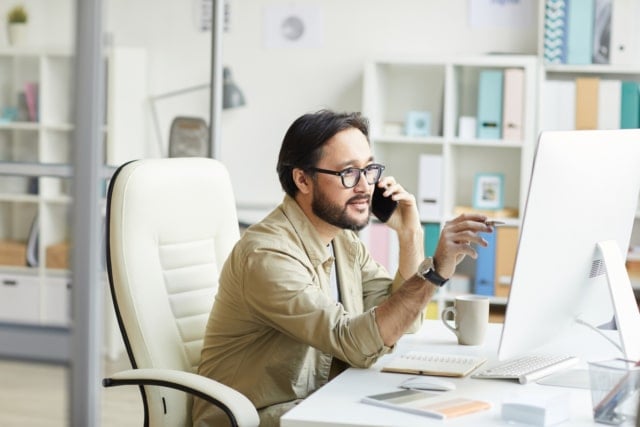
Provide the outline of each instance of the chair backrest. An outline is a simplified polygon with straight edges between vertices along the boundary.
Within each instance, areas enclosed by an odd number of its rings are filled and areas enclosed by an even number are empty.
[[[108,269],[112,296],[119,324],[133,368],[166,368],[195,372],[199,361],[205,328],[217,288],[220,268],[240,235],[232,186],[226,169],[219,161],[206,158],[140,159],[123,165],[115,172],[109,187],[107,214]],[[163,406],[170,404],[175,418],[170,425],[189,424],[191,415],[191,397],[186,393],[163,388],[145,386],[141,390],[145,407],[145,418],[154,426],[154,419],[167,421]],[[176,412],[177,407],[185,409]]]

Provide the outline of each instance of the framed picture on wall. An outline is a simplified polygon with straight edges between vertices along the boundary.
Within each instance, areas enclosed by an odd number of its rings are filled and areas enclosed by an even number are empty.
[[[500,173],[477,173],[474,181],[473,202],[474,209],[493,210],[502,209],[504,204],[504,176]]]

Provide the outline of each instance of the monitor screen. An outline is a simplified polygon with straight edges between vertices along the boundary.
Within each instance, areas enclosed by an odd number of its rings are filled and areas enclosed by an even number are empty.
[[[559,131],[541,133],[535,155],[520,236],[498,356],[502,360],[527,354],[559,337],[577,322],[598,326],[608,323],[615,317],[627,357],[640,358],[640,316],[624,264],[637,208],[640,189],[640,129],[629,130]],[[603,258],[599,242],[608,242],[607,257]]]

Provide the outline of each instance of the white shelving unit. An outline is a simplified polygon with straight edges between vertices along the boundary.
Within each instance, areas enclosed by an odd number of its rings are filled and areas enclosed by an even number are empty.
[[[454,217],[458,206],[472,206],[474,181],[476,173],[501,173],[504,177],[504,206],[522,212],[525,202],[536,137],[536,107],[538,76],[538,61],[535,56],[505,55],[489,55],[473,57],[389,58],[371,61],[365,65],[363,99],[363,113],[370,119],[371,139],[376,159],[387,166],[386,173],[395,177],[411,193],[418,196],[419,156],[423,154],[442,155],[442,216],[433,220],[440,223]],[[502,139],[459,138],[458,119],[463,116],[477,117],[477,97],[480,70],[504,70],[517,67],[524,71],[523,106],[523,139],[515,141]],[[410,137],[402,133],[406,116],[409,111],[429,111],[431,118],[431,134],[424,137]],[[440,292],[437,299],[441,305],[452,297]],[[520,218],[503,218],[516,227]],[[505,304],[505,298],[493,298],[493,304]]]
[[[71,177],[72,133],[74,56],[70,50],[42,48],[10,48],[0,50],[0,128],[0,325],[30,327],[65,329],[70,323],[70,295],[71,283],[68,259],[68,245],[71,238]],[[108,51],[105,61],[107,84],[107,105],[104,132],[106,163],[114,166],[144,153],[144,130],[146,93],[146,55],[142,49],[117,47]],[[37,119],[22,110],[19,95],[30,84],[37,84]],[[105,167],[105,190],[107,179],[114,167]]]
[[[638,53],[633,62],[613,64],[587,64],[583,65],[563,64],[549,64],[544,62],[544,48],[545,2],[541,1],[539,6],[539,17],[538,46],[540,70],[539,75],[538,117],[540,118],[539,130],[570,130],[576,128],[570,124],[562,124],[559,129],[549,125],[543,121],[545,109],[554,110],[552,104],[557,101],[557,94],[553,93],[554,83],[563,82],[573,82],[578,78],[583,77],[598,78],[600,82],[611,80],[640,82],[640,52],[636,43],[629,46]],[[640,247],[640,201],[636,215],[630,244],[634,247]],[[631,277],[632,284],[636,290],[640,291],[640,283],[638,277]],[[628,259],[637,262],[640,254],[631,255]],[[620,6],[630,7],[631,2]],[[631,38],[632,42],[635,43],[635,38]],[[613,126],[608,129],[615,129]]]

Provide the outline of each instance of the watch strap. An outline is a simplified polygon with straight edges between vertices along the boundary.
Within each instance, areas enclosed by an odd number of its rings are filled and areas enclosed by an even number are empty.
[[[427,257],[420,265],[417,274],[424,280],[428,281],[437,286],[440,287],[444,286],[449,280],[444,278],[439,274],[437,272],[434,267],[434,262],[432,257]]]

